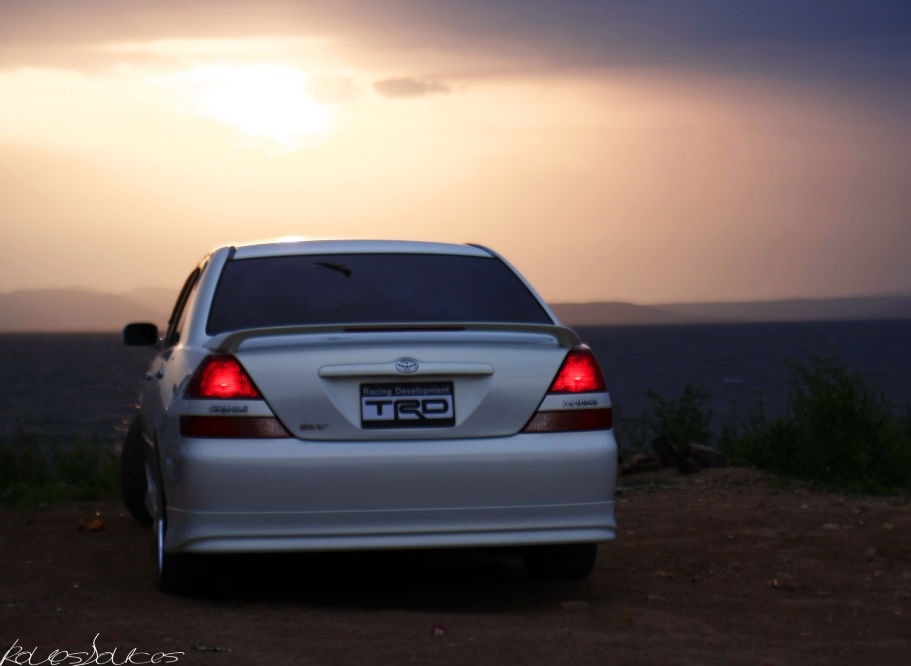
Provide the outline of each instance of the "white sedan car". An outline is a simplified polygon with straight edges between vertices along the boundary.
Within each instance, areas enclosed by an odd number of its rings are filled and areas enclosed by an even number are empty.
[[[300,241],[224,246],[207,255],[187,278],[163,336],[153,324],[130,324],[123,330],[126,344],[156,347],[157,353],[147,373],[139,411],[124,443],[122,462],[124,500],[132,515],[154,525],[157,583],[164,592],[183,592],[193,583],[192,562],[195,554],[473,547],[519,547],[532,577],[583,578],[593,570],[597,544],[615,538],[614,496],[617,455],[609,393],[595,357],[571,329],[562,326],[520,274],[497,254],[481,246],[389,241]]]

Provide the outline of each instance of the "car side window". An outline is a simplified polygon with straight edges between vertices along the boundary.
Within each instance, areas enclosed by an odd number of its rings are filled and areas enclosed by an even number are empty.
[[[199,277],[201,273],[201,268],[197,268],[189,276],[183,286],[176,302],[168,323],[168,328],[164,340],[164,348],[172,347],[179,342],[186,318],[187,312],[186,306],[198,283]]]

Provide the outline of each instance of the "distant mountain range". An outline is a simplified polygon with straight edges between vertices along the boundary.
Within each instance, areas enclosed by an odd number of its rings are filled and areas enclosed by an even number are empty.
[[[825,321],[871,319],[911,319],[911,294],[903,296],[887,296],[821,299],[801,299],[749,302],[672,303],[646,306],[622,302],[556,303],[550,305],[560,320],[570,325],[651,325],[748,322]],[[74,288],[67,289],[24,290],[0,294],[0,332],[98,332],[119,331],[125,323],[133,321],[149,321],[164,327],[176,295],[173,290],[154,288],[139,289],[117,294]]]
[[[121,330],[126,323],[134,321],[145,321],[157,323],[161,328],[167,320],[171,305],[176,296],[173,291],[162,289],[140,289],[120,294],[107,293],[85,289],[64,289],[22,290],[9,293],[0,293],[0,332],[104,332]]]
[[[656,325],[665,324],[775,322],[859,320],[911,319],[911,294],[903,296],[888,296],[779,300],[744,302],[717,302],[673,303],[643,306],[620,302],[572,304],[552,304],[552,308],[561,320],[572,325]]]

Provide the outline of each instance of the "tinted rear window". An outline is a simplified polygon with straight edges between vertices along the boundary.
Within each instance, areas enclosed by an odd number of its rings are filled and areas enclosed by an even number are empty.
[[[511,270],[496,258],[423,254],[333,254],[271,257],[230,261],[225,265],[212,306],[207,328],[209,334],[242,329],[289,325],[352,323],[404,323],[503,322],[552,323],[537,300]]]

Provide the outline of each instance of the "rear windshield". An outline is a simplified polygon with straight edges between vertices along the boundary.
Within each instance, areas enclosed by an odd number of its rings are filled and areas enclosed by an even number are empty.
[[[552,323],[544,309],[511,269],[496,258],[429,254],[333,254],[270,257],[228,261],[224,267],[210,312],[207,328],[208,334],[251,328],[293,325],[355,323],[412,323],[499,322]]]

